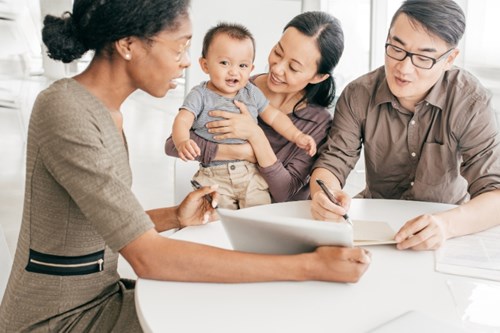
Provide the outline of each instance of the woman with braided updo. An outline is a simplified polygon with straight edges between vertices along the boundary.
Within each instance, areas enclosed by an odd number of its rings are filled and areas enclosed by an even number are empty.
[[[95,54],[87,69],[74,77],[58,80],[38,96],[31,115],[28,136],[24,212],[16,253],[8,285],[0,307],[0,332],[141,332],[134,304],[134,282],[121,279],[117,272],[118,253],[122,254],[139,277],[162,280],[221,282],[241,282],[290,280],[357,281],[367,268],[371,257],[365,250],[354,248],[320,247],[314,252],[288,256],[270,256],[237,252],[162,237],[158,232],[206,222],[213,219],[214,210],[204,199],[205,194],[212,195],[214,207],[218,199],[215,187],[205,187],[193,192],[177,207],[161,208],[145,212],[131,190],[132,180],[120,106],[137,88],[159,98],[175,87],[175,81],[191,63],[186,52],[192,33],[188,10],[189,0],[74,0],[73,11],[58,18],[50,16],[45,18],[42,35],[49,54],[54,59],[69,63],[91,49]]]

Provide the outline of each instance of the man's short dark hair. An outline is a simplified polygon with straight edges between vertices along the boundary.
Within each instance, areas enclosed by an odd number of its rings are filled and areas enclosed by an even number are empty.
[[[465,31],[466,23],[465,14],[457,3],[452,0],[405,0],[393,16],[390,27],[392,27],[394,23],[400,14],[406,14],[411,21],[419,23],[429,32],[445,41],[450,46],[457,46]]]

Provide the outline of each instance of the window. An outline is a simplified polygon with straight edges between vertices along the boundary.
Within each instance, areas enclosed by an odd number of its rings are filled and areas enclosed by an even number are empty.
[[[384,46],[390,22],[394,13],[401,4],[403,0],[359,0],[355,2],[347,0],[321,0],[321,9],[330,13],[341,21],[345,36],[345,47],[343,56],[335,72],[339,94],[345,85],[349,82],[361,75],[384,64]],[[456,0],[466,14],[467,25],[465,34],[459,46],[461,53],[455,63],[476,75],[483,85],[493,93],[493,103],[497,111],[497,119],[500,125],[500,60],[500,45],[497,41],[500,28],[500,21],[497,16],[500,11],[500,0]]]
[[[328,0],[321,3],[322,10],[328,12],[340,20],[344,34],[344,52],[337,67],[334,72],[334,76],[337,84],[337,94],[339,94],[347,83],[364,74],[370,70],[370,14],[371,0],[357,0],[355,3],[349,0]],[[357,12],[353,16],[353,10]]]

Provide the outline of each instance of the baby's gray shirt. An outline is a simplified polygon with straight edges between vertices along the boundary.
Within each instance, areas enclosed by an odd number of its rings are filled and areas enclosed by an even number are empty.
[[[263,93],[253,84],[249,82],[244,88],[240,89],[236,95],[232,98],[228,98],[220,95],[207,88],[208,80],[196,86],[189,92],[184,101],[180,109],[185,109],[191,112],[195,115],[195,120],[193,124],[193,129],[197,135],[205,139],[216,143],[231,144],[238,144],[245,143],[245,140],[237,139],[213,140],[214,134],[209,133],[205,125],[209,122],[216,120],[221,120],[224,118],[208,116],[208,112],[212,110],[219,110],[240,113],[240,111],[232,101],[237,100],[245,104],[249,112],[256,123],[258,115],[268,106],[269,102]]]

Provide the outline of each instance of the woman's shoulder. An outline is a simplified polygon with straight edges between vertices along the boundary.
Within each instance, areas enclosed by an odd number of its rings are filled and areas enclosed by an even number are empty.
[[[91,116],[91,112],[79,112],[85,110],[94,110],[103,108],[101,103],[82,86],[75,80],[70,78],[66,78],[54,82],[47,88],[38,95],[33,108],[32,119],[44,122],[65,122],[71,120],[74,122],[77,118],[84,118],[87,116]]]
[[[88,99],[87,94],[84,88],[73,79],[65,78],[66,79],[61,79],[54,82],[47,88],[40,93],[37,98],[37,103],[45,104],[58,105],[76,105],[84,103]]]

